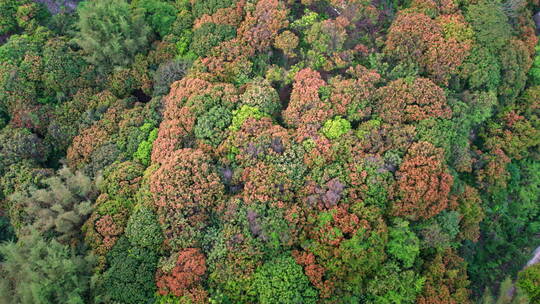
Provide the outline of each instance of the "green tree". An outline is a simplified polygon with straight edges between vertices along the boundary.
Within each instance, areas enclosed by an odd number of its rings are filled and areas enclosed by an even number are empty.
[[[259,303],[264,304],[275,303],[300,304],[317,303],[318,295],[316,290],[310,286],[309,280],[304,274],[301,266],[297,264],[293,258],[289,255],[283,255],[268,261],[257,269],[255,273],[254,287],[258,294]]]
[[[97,191],[94,184],[90,179],[79,172],[74,174],[67,168],[60,169],[57,175],[46,179],[42,182],[47,186],[43,189],[31,189],[28,191],[16,193],[9,198],[16,204],[22,204],[24,207],[24,218],[23,222],[30,226],[23,229],[23,235],[28,228],[36,229],[43,233],[50,233],[60,241],[68,241],[75,237],[79,234],[81,226],[92,211],[92,207],[93,201],[97,195]]]
[[[128,239],[133,245],[153,249],[158,249],[161,245],[163,241],[163,236],[161,228],[158,221],[156,213],[151,209],[145,206],[138,206],[129,218],[125,232]]]
[[[212,23],[205,23],[198,28],[194,30],[193,36],[193,40],[191,45],[191,49],[200,57],[205,57],[213,47],[218,46],[221,42],[229,40],[236,36],[236,28],[232,26],[228,25],[224,25]],[[205,2],[203,1],[197,1],[200,2]]]
[[[202,1],[195,1],[192,7],[192,9],[194,16],[198,18],[199,17],[205,14],[210,15],[211,15],[221,8],[226,8],[231,6],[237,1],[233,0],[204,0]]]
[[[22,238],[17,243],[9,242],[0,245],[0,253],[5,259],[0,265],[0,302],[5,303],[36,304],[46,304],[59,303],[80,304],[87,303],[90,290],[90,281],[91,271],[94,264],[94,257],[79,255],[67,246],[61,244],[54,240],[48,241],[39,235],[37,231],[32,231],[29,235]]]
[[[24,1],[12,0],[0,0],[0,36],[8,34],[13,32],[18,29],[16,15],[18,5]]]
[[[48,41],[43,50],[43,73],[42,78],[45,87],[57,95],[57,97],[66,97],[75,93],[80,88],[85,87],[90,85],[90,73],[87,73],[88,69],[88,65],[79,54],[72,50],[67,40],[61,39],[52,39]]]
[[[540,85],[540,44],[535,45],[535,55],[534,57],[532,66],[529,72],[530,80],[531,81],[533,85]]]
[[[151,154],[153,146],[153,142],[157,139],[158,133],[158,129],[154,128],[149,134],[147,139],[141,142],[137,148],[133,155],[133,158],[138,161],[145,166],[149,166],[151,159]]]
[[[368,282],[368,287],[367,287],[369,303],[378,304],[411,304],[415,303],[416,297],[421,291],[423,287],[425,279],[412,270],[403,270],[394,263],[385,264],[385,265],[378,270],[374,278]]]
[[[82,2],[78,7],[79,19],[77,24],[79,31],[76,36],[75,41],[87,54],[86,59],[101,69],[108,70],[117,67],[126,67],[131,64],[136,54],[145,51],[148,45],[148,37],[150,30],[149,26],[146,24],[142,15],[135,11],[131,10],[130,5],[124,0],[98,0]]]
[[[131,304],[149,303],[154,296],[156,289],[154,279],[158,258],[157,254],[153,250],[146,248],[131,245],[127,238],[123,237],[118,240],[113,248],[107,255],[107,263],[109,267],[103,275],[101,282],[100,291],[106,299],[122,303]]]
[[[321,130],[321,131],[327,138],[332,139],[336,139],[340,137],[342,135],[346,133],[351,129],[351,125],[349,121],[345,119],[340,117],[336,117],[336,118],[328,120],[325,122]]]
[[[410,230],[408,222],[397,218],[394,222],[394,226],[390,227],[389,232],[389,241],[387,245],[387,252],[396,259],[401,262],[405,268],[411,267],[418,256],[420,251],[419,240],[413,231]]]
[[[199,117],[196,124],[194,128],[195,137],[202,140],[207,143],[215,147],[217,147],[222,141],[227,134],[223,131],[230,125],[232,120],[232,116],[231,112],[226,108],[222,106],[215,106],[210,109],[207,113],[205,113]]]
[[[468,261],[468,271],[472,279],[473,284],[472,289],[481,292],[486,287],[491,288],[505,279],[507,275],[515,276],[530,257],[531,248],[539,245],[535,237],[540,226],[540,206],[538,202],[540,198],[540,163],[526,159],[521,161],[509,163],[507,170],[510,175],[507,188],[498,189],[491,194],[483,194],[485,218],[480,224],[481,234],[479,243],[466,243],[463,252]]]
[[[163,38],[171,32],[171,28],[176,19],[176,14],[175,16],[176,9],[174,6],[166,1],[154,0],[140,0],[136,1],[132,1],[132,6],[138,9],[142,10],[146,21],[152,28],[156,32]]]
[[[494,1],[482,1],[480,3],[468,6],[465,16],[467,21],[471,24],[474,30],[477,43],[493,51],[497,51],[506,46],[513,32],[507,17],[500,4]]]
[[[517,286],[524,291],[528,296],[531,302],[532,303],[536,303],[540,302],[540,264],[535,264],[528,267],[524,270],[518,274]]]
[[[507,277],[500,285],[498,295],[495,299],[487,287],[481,299],[481,304],[529,304],[531,303],[528,298],[524,293],[522,289],[516,288],[511,278]]]

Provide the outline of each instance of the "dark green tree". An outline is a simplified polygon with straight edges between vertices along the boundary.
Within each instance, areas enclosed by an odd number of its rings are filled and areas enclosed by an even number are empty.
[[[134,304],[149,303],[153,297],[156,290],[154,279],[158,258],[157,254],[151,249],[136,246],[132,246],[127,238],[121,237],[117,242],[113,248],[107,255],[107,263],[109,267],[105,272],[101,280],[100,290],[106,300],[129,304]]]

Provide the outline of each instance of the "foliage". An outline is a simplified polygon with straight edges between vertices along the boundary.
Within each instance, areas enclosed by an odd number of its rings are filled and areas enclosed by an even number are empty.
[[[212,165],[208,156],[200,150],[184,149],[175,152],[152,176],[150,180],[150,188],[162,225],[168,245],[174,248],[181,248],[186,245],[197,243],[200,239],[202,233],[213,207],[219,203],[224,193],[224,187],[215,169]]]
[[[525,269],[519,273],[518,278],[517,285],[520,289],[524,290],[532,304],[540,299],[540,264],[536,264],[531,266],[530,266]]]
[[[410,230],[408,221],[398,220],[395,221],[395,226],[390,228],[389,235],[389,239],[387,251],[389,254],[402,263],[404,268],[408,268],[412,267],[420,251],[419,241],[417,236]]]
[[[469,283],[465,268],[464,260],[451,251],[447,251],[436,255],[433,260],[427,263],[424,270],[424,274],[426,278],[426,282],[421,294],[417,299],[417,303],[421,304],[434,303],[471,303],[469,299],[469,291],[467,287]]]
[[[124,0],[117,1],[107,0],[100,0],[96,1],[86,1],[78,9],[79,19],[77,25],[79,30],[75,42],[84,49],[87,55],[86,59],[99,67],[106,70],[117,67],[125,67],[132,63],[135,55],[140,52],[143,52],[147,48],[149,28],[144,21],[143,17],[136,12],[132,12],[128,3]]]
[[[6,127],[0,130],[0,172],[4,171],[4,168],[17,162],[23,159],[32,160],[38,162],[44,162],[47,157],[47,149],[44,143],[38,136],[27,129]]]
[[[298,265],[292,257],[287,255],[283,255],[268,261],[255,271],[254,287],[258,294],[258,303],[316,303],[317,295],[317,291],[310,286],[308,279],[302,272],[302,268]]]
[[[0,31],[0,35],[4,35],[13,32],[17,29],[16,13],[17,9],[17,4],[21,1],[11,0],[2,0],[0,3]]]
[[[170,86],[172,83],[181,79],[184,77],[190,65],[189,61],[179,60],[174,60],[163,64],[159,67],[155,74],[154,79],[154,91],[153,95],[158,96],[166,94],[169,92]]]
[[[530,77],[530,81],[535,85],[539,85],[540,83],[540,53],[539,55],[540,49],[539,45],[535,46],[535,52],[536,50],[535,56],[533,60],[532,66],[529,72]]]
[[[149,24],[155,32],[159,33],[160,37],[164,37],[170,33],[172,25],[176,19],[175,11],[175,7],[171,4],[164,1],[154,0],[139,0],[133,2],[132,5],[136,8],[141,10],[145,17],[147,24]]]
[[[485,207],[485,219],[480,225],[481,241],[477,244],[467,246],[466,256],[470,264],[469,269],[472,280],[475,284],[493,289],[497,282],[503,281],[508,274],[516,275],[530,257],[531,251],[538,245],[533,240],[534,231],[539,224],[539,205],[535,203],[540,194],[535,187],[540,181],[536,172],[537,163],[524,160],[520,162],[509,164],[510,176],[507,188],[500,189],[488,197],[489,202]],[[501,267],[505,267],[506,271],[501,271]]]
[[[327,138],[332,139],[336,139],[340,137],[342,135],[346,133],[351,129],[351,125],[349,121],[340,117],[336,117],[336,118],[329,120],[326,121],[323,126],[321,130],[321,131]]]
[[[416,298],[423,288],[425,279],[419,276],[411,270],[402,270],[395,264],[390,264],[384,265],[372,281],[368,283],[368,299],[373,303],[387,304],[392,303],[415,303]]]
[[[187,297],[196,303],[202,303],[206,297],[206,293],[201,285],[202,278],[206,271],[206,260],[203,254],[196,248],[187,248],[180,252],[179,253],[176,263],[170,272],[164,272],[160,270],[157,274],[157,280],[156,284],[158,288],[158,292],[163,295],[168,294],[172,294],[178,297]]]
[[[147,207],[139,205],[131,215],[127,223],[125,234],[132,245],[142,247],[153,249],[158,249],[163,241],[162,231],[154,211]]]
[[[259,108],[247,105],[243,105],[241,108],[232,112],[233,115],[232,120],[230,125],[230,129],[233,131],[238,131],[242,125],[248,118],[260,119],[265,116],[264,115],[259,109]]]
[[[208,0],[206,1],[196,1],[192,7],[192,11],[195,17],[199,17],[205,14],[210,15],[214,14],[218,9],[230,7],[236,1],[230,0]]]
[[[396,190],[398,195],[398,199],[394,206],[394,212],[399,215],[407,217],[414,220],[421,218],[428,219],[436,215],[448,206],[450,189],[453,183],[453,178],[448,172],[444,163],[443,151],[434,147],[429,142],[419,142],[412,145],[406,155],[397,173],[398,180],[396,184]]]
[[[127,205],[133,204],[132,199],[139,188],[142,177],[144,171],[144,167],[135,162],[126,161],[128,162],[115,163],[107,167],[107,168],[103,173],[103,181],[100,186],[102,192],[108,194],[111,199],[120,201]]]
[[[281,106],[278,93],[276,91],[270,84],[268,81],[264,80],[255,79],[254,81],[249,83],[245,91],[241,96],[241,100],[242,104],[252,107],[257,108],[261,111],[269,115],[274,116],[278,114],[281,110]],[[242,111],[243,106],[239,109]]]
[[[198,28],[194,30],[193,35],[193,40],[190,47],[197,55],[201,57],[205,57],[209,52],[212,48],[218,46],[218,44],[224,41],[230,40],[236,36],[236,29],[230,25],[226,25],[211,23],[205,23]]]
[[[200,139],[213,146],[219,145],[224,138],[223,130],[225,130],[231,123],[232,119],[238,117],[236,116],[233,117],[230,111],[224,107],[220,106],[214,106],[209,111],[198,118],[194,128],[194,133],[196,138]]]
[[[153,143],[157,138],[158,132],[158,128],[154,128],[149,134],[147,139],[141,142],[137,148],[137,151],[133,154],[133,158],[138,161],[145,166],[149,166],[151,159],[151,155],[153,144]]]
[[[107,263],[109,267],[103,274],[101,281],[103,293],[110,300],[129,304],[144,303],[152,299],[156,288],[154,282],[154,276],[158,259],[157,254],[150,249],[131,245],[127,239],[124,237],[117,242],[113,248],[107,255]]]
[[[501,6],[499,4],[487,1],[485,1],[468,6],[465,16],[467,20],[471,25],[475,32],[475,39],[479,44],[488,48],[493,51],[497,51],[506,45],[512,34],[512,30],[508,21],[508,17],[504,13]]]
[[[48,234],[50,233],[61,242],[67,242],[72,240],[78,236],[80,227],[92,211],[92,204],[97,195],[97,191],[95,186],[91,180],[80,172],[73,173],[68,168],[64,168],[58,171],[57,175],[43,180],[44,189],[31,189],[27,192],[15,193],[10,197],[14,204],[19,204],[23,205],[24,211],[24,223],[33,229],[39,230],[41,233]]]
[[[36,260],[20,264],[21,274],[2,275],[0,287],[11,289],[3,303],[309,303],[528,304],[536,301],[533,267],[523,268],[538,243],[540,224],[540,93],[535,22],[537,1],[506,1],[396,0],[392,1],[334,0],[117,0],[60,1],[0,0],[0,240],[19,237],[18,244],[0,245],[23,249],[35,233],[41,233],[38,251],[63,252],[43,254],[24,248]],[[97,265],[65,261],[82,260],[87,249],[97,256]]]
[[[428,79],[422,78],[414,79],[399,79],[378,90],[379,99],[377,110],[381,118],[388,123],[413,122],[432,117],[450,118],[451,112],[446,103],[446,98],[442,89]]]
[[[13,228],[11,225],[9,218],[5,216],[1,216],[0,219],[0,242],[10,241],[14,241],[15,239],[15,233]]]
[[[0,254],[5,258],[1,264],[0,291],[0,299],[6,303],[81,303],[87,303],[90,292],[90,280],[94,259],[90,256],[79,255],[66,245],[61,244],[54,240],[47,241],[34,230],[27,235],[21,238],[17,243],[9,242],[0,245]]]
[[[511,278],[507,277],[501,284],[499,290],[498,295],[495,299],[488,289],[484,292],[481,300],[483,304],[528,304],[530,303],[527,296],[523,294],[523,290],[516,288]]]

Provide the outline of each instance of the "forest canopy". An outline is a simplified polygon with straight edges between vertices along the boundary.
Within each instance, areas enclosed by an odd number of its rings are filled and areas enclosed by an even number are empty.
[[[540,1],[531,0],[0,0],[0,302],[19,304],[198,304],[277,304],[540,304],[540,175],[540,44],[538,40]]]

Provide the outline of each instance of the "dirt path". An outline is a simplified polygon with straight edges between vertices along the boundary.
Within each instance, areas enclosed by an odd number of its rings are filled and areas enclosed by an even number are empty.
[[[526,268],[535,264],[540,263],[540,246],[534,251],[533,256],[527,263],[525,267]]]
[[[537,249],[533,252],[533,256],[532,257],[523,268],[524,269],[533,265],[540,263],[540,246],[536,248]],[[510,289],[509,289],[507,294],[512,298],[514,296],[515,290],[515,283],[514,286]]]

